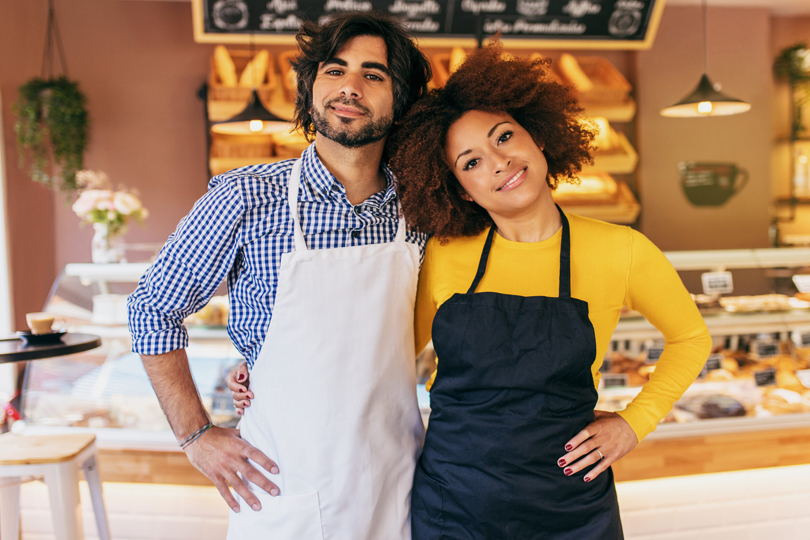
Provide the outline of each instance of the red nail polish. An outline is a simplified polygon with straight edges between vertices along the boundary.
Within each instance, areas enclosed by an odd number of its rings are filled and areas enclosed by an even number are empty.
[[[241,374],[238,374],[237,379],[238,382],[241,382],[245,380],[245,376],[243,373],[239,373]]]
[[[568,468],[564,470],[564,474],[568,476],[569,476],[574,473],[573,472],[572,469]]]
[[[571,451],[573,449],[572,445],[569,444],[565,446],[566,451]]]
[[[586,482],[590,482],[591,480],[591,478],[587,477],[585,477],[584,480]]]
[[[563,466],[567,463],[566,462],[564,459],[560,459],[558,462],[558,465],[562,467]]]

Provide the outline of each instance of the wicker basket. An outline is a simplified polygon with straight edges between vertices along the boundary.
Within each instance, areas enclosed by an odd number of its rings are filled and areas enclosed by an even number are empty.
[[[239,86],[224,86],[216,74],[214,61],[212,53],[208,78],[208,102],[209,120],[214,121],[226,120],[242,111],[250,99],[252,88]],[[260,99],[265,105],[270,102],[274,90],[279,83],[279,78],[272,55],[270,55],[267,73],[263,81],[257,81],[256,89]],[[251,54],[250,50],[229,49],[228,51],[235,65],[237,74],[240,75],[251,59]]]
[[[604,103],[622,103],[626,101],[632,88],[627,80],[607,59],[599,57],[575,57],[582,70],[593,83],[593,89],[579,93],[579,98],[581,102]],[[562,80],[567,84],[572,85],[571,81],[567,79],[565,73],[559,70]]]
[[[211,146],[211,158],[264,158],[274,156],[275,148],[274,142],[271,134],[246,135],[225,135],[217,133],[212,133]]]
[[[287,100],[294,104],[296,100],[297,90],[297,81],[296,76],[290,64],[291,61],[295,58],[298,53],[298,50],[290,50],[279,53],[278,58],[278,62],[281,75],[281,83],[284,90],[284,94]]]

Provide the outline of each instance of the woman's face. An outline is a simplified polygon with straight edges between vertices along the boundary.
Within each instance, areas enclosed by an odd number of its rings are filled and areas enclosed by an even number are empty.
[[[498,218],[512,219],[519,218],[540,210],[552,197],[546,181],[547,165],[542,146],[538,146],[533,137],[508,114],[479,111],[468,111],[448,129],[446,148],[446,159],[464,191],[462,197],[483,207],[497,223]]]

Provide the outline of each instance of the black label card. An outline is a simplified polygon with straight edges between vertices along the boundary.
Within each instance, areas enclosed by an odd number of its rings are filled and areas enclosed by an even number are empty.
[[[618,374],[608,373],[603,375],[602,374],[603,387],[606,388],[625,387],[629,386],[629,379],[627,374]]]
[[[705,370],[710,371],[720,369],[722,368],[722,362],[723,358],[724,358],[722,354],[711,354],[708,358],[705,365]]]
[[[647,351],[647,356],[645,362],[649,364],[652,364],[658,361],[664,351],[664,347],[659,345],[655,345],[650,347]]]
[[[779,354],[779,344],[776,342],[757,342],[756,347],[756,353],[759,358],[765,358],[774,356]]]
[[[754,375],[757,386],[763,386],[776,385],[776,370],[773,368],[769,368],[761,371],[754,372]]]

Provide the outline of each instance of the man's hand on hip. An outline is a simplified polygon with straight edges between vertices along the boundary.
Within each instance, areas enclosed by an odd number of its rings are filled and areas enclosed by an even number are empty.
[[[257,511],[261,509],[260,502],[243,481],[246,480],[274,496],[279,495],[279,488],[248,461],[248,459],[259,465],[271,474],[279,474],[278,466],[263,453],[242,439],[238,429],[219,428],[215,426],[208,430],[185,449],[187,455],[193,466],[212,481],[221,495],[234,512],[240,512],[239,504],[229,489],[229,485],[245,500],[252,509]]]

